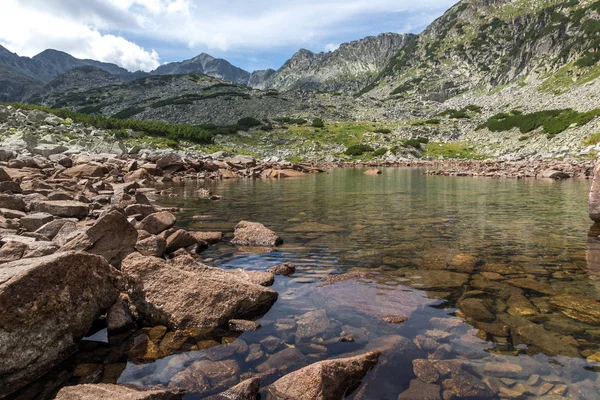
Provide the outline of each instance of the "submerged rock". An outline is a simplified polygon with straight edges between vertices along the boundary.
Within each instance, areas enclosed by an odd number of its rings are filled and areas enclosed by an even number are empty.
[[[0,393],[8,394],[42,374],[71,354],[77,341],[87,333],[95,319],[112,305],[118,297],[118,291],[113,283],[115,272],[102,257],[79,252],[66,252],[38,258],[17,261],[0,266],[0,360]]]
[[[208,360],[202,360],[193,363],[185,370],[173,376],[170,381],[168,387],[172,389],[180,389],[188,392],[207,393],[224,390],[238,383],[239,379],[240,368],[238,364],[233,360],[214,361]]]
[[[214,396],[209,397],[204,400],[256,400],[259,394],[260,386],[260,378],[251,378],[240,383],[229,389],[224,392]]]
[[[183,393],[170,390],[152,389],[145,390],[128,386],[109,384],[82,384],[84,385],[69,386],[62,388],[56,396],[56,400],[96,400],[100,399],[121,400],[174,400],[183,398]]]
[[[258,246],[271,247],[283,244],[283,240],[273,231],[265,227],[263,224],[254,222],[245,221],[241,221],[236,226],[234,234],[234,239],[230,242],[233,244],[243,246]]]
[[[213,328],[226,325],[229,320],[238,318],[247,319],[260,315],[271,307],[278,295],[275,291],[250,282],[226,271],[196,263],[191,256],[180,256],[166,262],[160,258],[147,257],[134,253],[122,262],[122,270],[130,279],[132,286],[130,296],[139,311],[149,320],[158,325],[167,325],[173,328],[187,328],[198,327]]]
[[[410,381],[409,388],[398,395],[398,400],[442,400],[441,389],[439,385],[428,383],[426,383],[418,379],[414,379]]]
[[[329,360],[318,362],[284,376],[269,386],[267,399],[278,400],[334,400],[341,399],[350,394],[357,388],[368,371],[376,365],[380,352],[370,352],[359,356]]]
[[[289,276],[294,274],[296,270],[296,266],[292,263],[291,262],[287,262],[273,267],[269,269],[269,273],[270,272],[274,275],[278,275]]]
[[[589,324],[600,325],[600,303],[596,299],[581,296],[565,295],[560,295],[551,298],[551,303],[566,315],[572,318]]]

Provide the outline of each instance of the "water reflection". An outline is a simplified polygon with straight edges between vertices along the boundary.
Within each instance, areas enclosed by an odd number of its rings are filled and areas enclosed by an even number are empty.
[[[206,393],[218,392],[224,386],[258,374],[266,385],[286,373],[316,361],[375,348],[387,350],[386,356],[352,397],[364,399],[418,398],[425,393],[435,398],[492,398],[499,397],[598,398],[598,377],[595,370],[600,360],[600,307],[597,282],[600,269],[600,243],[590,231],[586,211],[588,181],[502,180],[426,176],[421,169],[388,169],[380,176],[364,176],[361,170],[338,170],[297,180],[206,183],[222,200],[214,202],[195,198],[196,183],[170,189],[173,196],[160,199],[164,205],[185,207],[178,224],[189,230],[223,231],[230,237],[236,223],[244,218],[264,223],[283,236],[286,245],[269,253],[236,248],[225,243],[202,254],[202,258],[219,267],[264,270],[287,260],[296,263],[298,272],[290,278],[278,277],[274,289],[281,293],[278,302],[261,321],[262,329],[241,335],[213,337],[210,350],[195,349],[147,363],[130,362],[118,382],[146,386],[159,385],[197,389]],[[321,278],[352,271],[352,279],[341,279],[325,285]],[[383,316],[408,316],[406,323],[396,325],[382,321]]]

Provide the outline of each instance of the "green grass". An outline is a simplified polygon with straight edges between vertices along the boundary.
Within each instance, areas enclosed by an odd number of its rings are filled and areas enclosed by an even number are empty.
[[[600,143],[600,133],[595,133],[597,134],[592,134],[592,135],[583,140],[582,144],[586,146],[598,145],[596,144]]]
[[[359,145],[354,145],[350,146],[345,150],[344,154],[351,156],[360,156],[364,154],[364,153],[373,152],[374,150],[371,146],[362,144],[357,144]]]
[[[507,131],[514,128],[518,128],[521,133],[528,133],[542,127],[544,131],[550,138],[562,132],[571,126],[580,126],[584,125],[600,115],[600,107],[588,112],[580,113],[571,109],[546,110],[528,114],[514,113],[500,113],[491,117],[484,123],[477,127],[479,129],[486,128],[493,132],[498,132]]]
[[[432,158],[438,159],[442,158],[447,159],[471,159],[476,160],[485,159],[486,157],[477,153],[477,151],[470,145],[464,142],[434,143],[427,143],[426,147],[425,156]]]

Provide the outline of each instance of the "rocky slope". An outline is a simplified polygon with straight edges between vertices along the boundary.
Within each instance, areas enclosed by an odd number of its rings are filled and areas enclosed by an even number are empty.
[[[600,2],[552,0],[544,1],[518,0],[464,0],[459,2],[428,27],[408,49],[401,51],[379,76],[376,84],[362,90],[376,96],[418,96],[441,101],[475,88],[487,91],[505,84],[518,81],[523,83],[539,77],[548,77],[566,65],[573,67],[573,79],[594,65],[600,57],[598,51],[600,44],[597,37]]]
[[[342,44],[336,51],[316,54],[306,49],[300,50],[275,73],[263,82],[252,82],[251,86],[263,89],[267,88],[279,90],[320,90],[350,93],[357,92],[372,82],[377,75],[388,63],[394,56],[414,40],[414,35],[405,35],[390,33],[386,33],[378,36],[367,37],[360,40]]]
[[[23,99],[36,92],[43,86],[43,82],[21,73],[14,69],[5,65],[0,64],[0,101],[5,102]]]

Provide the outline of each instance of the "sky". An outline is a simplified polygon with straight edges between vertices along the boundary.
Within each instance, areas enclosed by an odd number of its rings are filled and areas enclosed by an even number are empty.
[[[86,58],[115,63],[131,71],[141,70],[150,71],[164,63],[189,59],[203,52],[226,59],[235,65],[250,71],[268,68],[277,69],[298,50],[303,48],[316,52],[333,51],[342,43],[385,32],[418,33],[457,1],[455,0],[182,0],[2,0],[2,11],[0,15],[0,45],[22,56],[33,56],[48,48],[64,51],[78,58]]]

